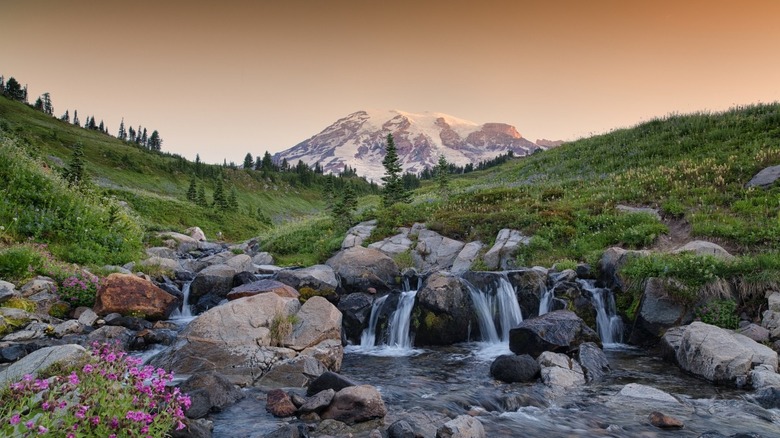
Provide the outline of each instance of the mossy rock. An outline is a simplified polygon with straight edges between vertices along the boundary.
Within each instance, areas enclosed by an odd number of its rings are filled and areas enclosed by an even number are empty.
[[[304,287],[299,290],[300,295],[298,300],[302,303],[305,303],[309,299],[315,296],[319,296],[325,298],[329,301],[333,302],[337,297],[336,291],[332,289],[319,289],[319,290],[308,287]]]
[[[61,319],[65,319],[71,311],[71,307],[68,303],[60,301],[52,305],[48,312],[50,316]]]

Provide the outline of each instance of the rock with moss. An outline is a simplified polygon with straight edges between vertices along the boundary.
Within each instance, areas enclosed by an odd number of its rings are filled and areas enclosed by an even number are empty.
[[[626,264],[632,257],[643,257],[649,255],[651,251],[644,251],[628,250],[618,247],[611,247],[603,253],[599,261],[598,268],[600,274],[598,278],[609,287],[614,287],[621,291],[627,291],[627,284],[626,279],[620,273],[620,268]]]
[[[469,326],[478,327],[468,290],[459,278],[447,272],[437,272],[428,277],[416,297],[417,303],[413,312],[413,324],[416,329],[415,340],[416,345],[450,345],[454,343],[467,341],[469,336]]]
[[[274,279],[290,286],[300,291],[304,288],[308,288],[318,292],[318,295],[325,296],[333,294],[339,285],[334,271],[329,265],[315,265],[301,269],[285,269],[280,271],[275,274]]]
[[[669,328],[690,323],[694,316],[689,303],[675,297],[671,289],[678,287],[672,279],[650,278],[646,281],[644,291],[629,342],[639,345],[656,343]]]
[[[16,291],[14,284],[4,281],[0,281],[0,305],[9,299],[18,297],[21,295],[20,292]]]

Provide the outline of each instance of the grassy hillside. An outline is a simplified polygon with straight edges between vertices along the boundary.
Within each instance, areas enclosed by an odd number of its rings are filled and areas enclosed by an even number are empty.
[[[192,163],[179,156],[149,151],[101,133],[80,128],[48,116],[27,106],[0,96],[0,130],[5,138],[13,142],[46,167],[59,171],[68,166],[76,143],[82,143],[87,172],[90,176],[96,193],[128,203],[146,230],[168,229],[181,230],[191,226],[201,226],[210,238],[220,231],[226,240],[239,240],[255,236],[273,224],[318,212],[323,206],[319,188],[302,186],[292,174],[287,175],[276,173],[265,176],[255,171]],[[206,198],[211,201],[217,179],[223,180],[226,193],[235,187],[239,208],[228,212],[213,208],[200,207],[186,199],[187,190],[192,179],[205,188]],[[6,221],[10,218],[0,217],[0,221]]]

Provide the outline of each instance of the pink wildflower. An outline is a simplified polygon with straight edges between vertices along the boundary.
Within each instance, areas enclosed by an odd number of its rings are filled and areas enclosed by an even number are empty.
[[[20,419],[20,414],[16,413],[11,417],[10,422],[11,425],[16,425],[20,422],[21,418]]]

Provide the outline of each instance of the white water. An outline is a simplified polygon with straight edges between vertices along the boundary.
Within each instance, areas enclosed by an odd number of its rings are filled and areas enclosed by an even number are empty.
[[[503,343],[509,345],[509,330],[520,324],[523,320],[521,311],[513,287],[506,278],[502,276],[495,287],[495,293],[478,290],[472,285],[466,282],[476,311],[482,337],[482,341],[491,344]]]
[[[376,344],[376,327],[379,317],[381,308],[389,295],[385,295],[385,296],[375,299],[372,306],[369,322],[369,326],[362,332],[361,337],[360,348],[366,350],[374,348]]]
[[[552,305],[554,297],[554,289],[548,289],[545,284],[541,284],[542,289],[543,291],[542,296],[540,302],[538,314],[540,316],[550,312],[552,309]]]
[[[411,349],[412,345],[412,340],[410,334],[410,322],[411,314],[417,292],[417,290],[402,292],[398,305],[391,317],[388,327],[388,346],[403,349]]]
[[[381,311],[387,299],[388,295],[376,299],[372,305],[371,313],[369,319],[369,326],[362,331],[360,345],[347,347],[346,351],[379,356],[407,356],[421,353],[421,350],[412,349],[413,341],[410,331],[411,314],[414,306],[417,290],[409,290],[410,286],[408,279],[404,279],[404,288],[408,290],[401,293],[396,309],[389,317],[387,331],[382,338],[386,338],[386,343],[377,344],[376,330]],[[418,278],[418,290],[422,284]]]
[[[617,314],[614,294],[608,289],[595,287],[592,281],[578,280],[578,283],[591,294],[591,302],[597,313],[597,329],[602,342],[605,346],[619,344],[623,343],[623,324],[621,319]]]
[[[177,322],[188,322],[195,318],[194,317],[189,301],[190,289],[192,281],[188,281],[184,283],[182,292],[183,296],[181,310],[177,309],[170,315],[170,319]]]

